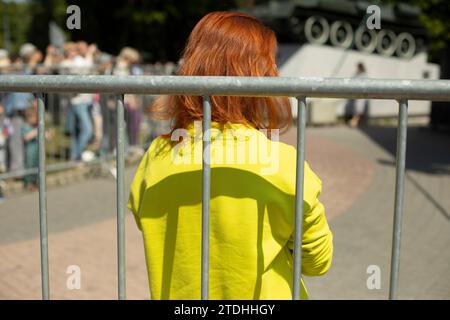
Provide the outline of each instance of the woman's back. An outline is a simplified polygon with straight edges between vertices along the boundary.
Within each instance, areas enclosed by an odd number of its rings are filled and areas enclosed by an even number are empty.
[[[211,155],[210,246],[210,299],[290,299],[292,278],[292,242],[294,229],[295,179],[295,166],[296,152],[294,148],[283,143],[269,140],[262,132],[244,125],[213,123]],[[177,142],[179,136],[183,136],[183,143],[175,143],[168,137],[159,137],[151,145],[141,162],[132,185],[129,205],[143,234],[151,294],[153,299],[199,299],[201,278],[201,234],[202,182],[201,159],[202,145],[198,127],[192,125],[182,132],[175,132],[171,135]],[[305,162],[305,177],[303,239],[303,274],[318,275],[325,273],[331,264],[332,248],[332,235],[328,227],[323,208],[318,199],[322,183]]]

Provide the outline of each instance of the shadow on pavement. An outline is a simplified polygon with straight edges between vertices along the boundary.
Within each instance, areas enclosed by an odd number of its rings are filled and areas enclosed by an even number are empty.
[[[436,132],[424,127],[408,127],[407,140],[406,169],[428,174],[443,175],[450,175],[450,132]],[[367,126],[360,126],[360,131],[367,135],[372,140],[391,154],[394,159],[396,155],[396,145],[397,127]],[[450,220],[450,213],[430,193],[406,170],[406,178],[420,193],[424,195],[435,208],[448,220]],[[390,161],[382,159],[378,159],[378,163],[395,167],[395,160]]]
[[[425,127],[415,127],[408,127],[407,138],[406,169],[431,174],[446,174],[450,175],[450,132],[435,132]],[[396,150],[397,127],[367,126],[362,126],[358,129],[380,146],[386,150],[395,158]],[[396,163],[383,160],[378,160],[382,164],[394,164]]]

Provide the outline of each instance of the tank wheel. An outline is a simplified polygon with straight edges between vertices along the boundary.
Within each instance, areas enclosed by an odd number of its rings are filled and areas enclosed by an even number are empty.
[[[409,33],[403,32],[404,33],[400,33],[397,37],[396,50],[397,55],[402,58],[406,58],[408,59],[413,57],[415,52],[416,46],[416,42],[413,36]]]
[[[397,38],[394,32],[388,29],[383,29],[378,32],[377,39],[377,50],[381,55],[388,56],[392,56],[394,53],[396,49],[397,45]]]
[[[333,46],[344,48],[348,48],[352,45],[353,39],[353,29],[351,25],[347,22],[339,20],[336,21],[331,24],[330,35],[330,41]]]
[[[330,32],[330,28],[328,22],[325,18],[318,16],[311,16],[306,20],[305,25],[305,36],[309,43],[322,44],[326,43],[329,37]]]
[[[367,29],[364,27],[360,27],[362,28],[358,28],[355,34],[355,45],[358,50],[363,52],[370,53],[371,53],[376,49],[377,45],[377,35],[375,31],[373,30]]]

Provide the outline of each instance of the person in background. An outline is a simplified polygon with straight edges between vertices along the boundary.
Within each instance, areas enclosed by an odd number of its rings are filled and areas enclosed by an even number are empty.
[[[8,137],[8,149],[9,167],[9,171],[15,171],[23,169],[24,163],[24,150],[23,141],[21,135],[21,129],[24,122],[24,111],[35,103],[34,96],[30,93],[13,92],[11,93],[7,93],[4,99],[5,113],[10,125],[10,133]]]
[[[7,73],[9,67],[11,63],[10,59],[9,58],[9,54],[7,50],[5,49],[0,49],[0,74],[3,73]]]
[[[88,65],[92,67],[94,64],[96,56],[100,53],[98,49],[96,44],[92,44],[88,45],[89,44],[85,41],[78,41],[76,44],[77,51],[79,56],[83,58]]]
[[[6,172],[7,168],[7,141],[9,134],[9,127],[8,120],[5,115],[5,111],[0,98],[0,173]]]
[[[43,57],[42,52],[37,49],[33,44],[29,43],[26,43],[20,47],[19,54],[20,58],[19,63],[22,63],[23,67],[23,74],[28,75],[32,74],[36,74],[37,68],[39,63],[42,61]]]
[[[48,45],[46,49],[46,55],[43,64],[43,69],[45,73],[56,74],[58,73],[59,66],[62,61],[64,60],[64,56],[61,51],[61,50],[51,45]]]
[[[6,172],[7,168],[7,140],[9,133],[9,128],[2,103],[2,95],[0,92],[0,174]],[[4,200],[3,186],[4,182],[0,179],[0,202],[1,204]]]
[[[101,150],[103,138],[103,122],[102,111],[100,103],[100,94],[93,94],[92,116],[94,127],[94,139],[93,146],[99,156],[101,154]]]
[[[38,148],[39,148],[38,141],[38,123],[37,108],[33,106],[25,110],[25,120],[24,124],[21,129],[21,134],[24,142],[25,148],[25,168],[29,169],[38,168],[38,155],[39,157]],[[24,188],[29,191],[33,191],[37,190],[37,174],[28,174],[24,176]],[[48,140],[52,139],[53,134],[51,130],[46,130],[45,135],[45,139]]]
[[[348,123],[351,127],[356,127],[366,120],[369,112],[369,101],[365,99],[351,99],[347,101],[345,108],[345,118]],[[357,65],[357,69],[354,78],[362,79],[367,77],[366,69],[363,63],[359,62]]]
[[[142,120],[142,102],[140,98],[135,95],[129,94],[125,96],[125,116],[127,124],[127,133],[129,145],[135,147],[134,150],[140,146],[140,128]],[[140,59],[140,55],[137,50],[129,47],[124,47],[121,51],[117,59],[116,65],[113,74],[116,75],[143,75],[143,70],[139,67]]]
[[[11,126],[11,133],[8,140],[9,162],[9,170],[14,171],[23,169],[24,161],[23,156],[24,152],[23,145],[23,141],[21,137],[21,128],[23,124],[23,111],[35,103],[34,96],[30,93],[13,92],[6,94],[4,104],[6,115],[9,119]],[[19,51],[20,58],[19,62],[21,66],[20,74],[29,75],[35,73],[37,64],[42,60],[42,54],[32,43],[27,43],[22,45]]]
[[[114,59],[112,55],[106,53],[102,53],[96,56],[96,62],[98,74],[103,75],[111,75],[113,72],[114,63]]]
[[[70,109],[67,115],[66,122],[71,134],[71,160],[82,160],[82,154],[85,150],[93,134],[93,127],[90,114],[90,108],[93,103],[93,94],[77,94],[70,99]],[[79,54],[77,43],[69,42],[64,46],[65,58],[61,63],[61,73],[78,74],[85,74],[90,72],[93,66],[92,61]],[[93,52],[94,47],[92,47]]]
[[[97,156],[103,157],[113,150],[115,145],[115,101],[114,96],[106,94],[98,94],[98,103],[94,98],[94,107],[92,111],[94,122],[95,131],[96,138],[101,137],[99,148],[97,150]],[[114,71],[114,56],[106,53],[102,53],[96,56],[96,63],[98,67],[98,73],[104,75],[112,75]]]

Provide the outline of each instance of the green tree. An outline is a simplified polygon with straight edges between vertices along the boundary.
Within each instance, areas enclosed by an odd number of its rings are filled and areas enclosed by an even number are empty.
[[[394,0],[387,0],[386,2],[395,4],[398,3],[406,3],[414,5],[420,8],[422,12],[420,19],[425,27],[426,27],[432,39],[431,45],[431,49],[435,51],[442,49],[447,46],[450,40],[450,1],[446,0],[412,0],[408,1]]]
[[[25,2],[17,2],[0,0],[0,48],[5,48],[8,46],[7,39],[7,33],[9,33],[10,48],[8,48],[14,56],[17,53],[21,45],[28,40],[27,34],[32,18],[31,12],[29,7],[29,3]]]
[[[44,50],[49,43],[49,24],[52,20],[59,25],[64,30],[66,30],[65,26],[66,16],[66,10],[68,5],[65,0],[31,0],[29,7],[32,14],[32,20],[28,32],[29,41],[34,44],[42,50]],[[70,40],[70,35],[67,31],[66,34]]]
[[[431,38],[430,53],[430,60],[441,65],[441,78],[446,79],[450,78],[450,18],[449,20],[450,12],[450,1],[446,0],[412,0],[407,3],[418,6],[422,12],[420,19],[429,32]],[[389,3],[401,3],[406,1],[392,0],[388,0]]]
[[[121,1],[115,0],[106,1],[76,0],[68,2],[64,0],[31,0],[31,9],[33,13],[33,18],[29,32],[29,39],[42,49],[48,44],[48,23],[53,20],[66,31],[67,39],[78,40],[84,40],[97,43],[100,49],[115,54],[123,47],[128,45],[136,48],[144,53],[144,57],[147,61],[168,60],[176,60],[185,43],[187,36],[194,25],[205,13],[215,10],[227,10],[234,6],[234,0],[217,1],[209,0],[125,0]],[[81,30],[66,30],[65,23],[67,18],[66,9],[68,4],[74,4],[79,6],[81,10]]]

